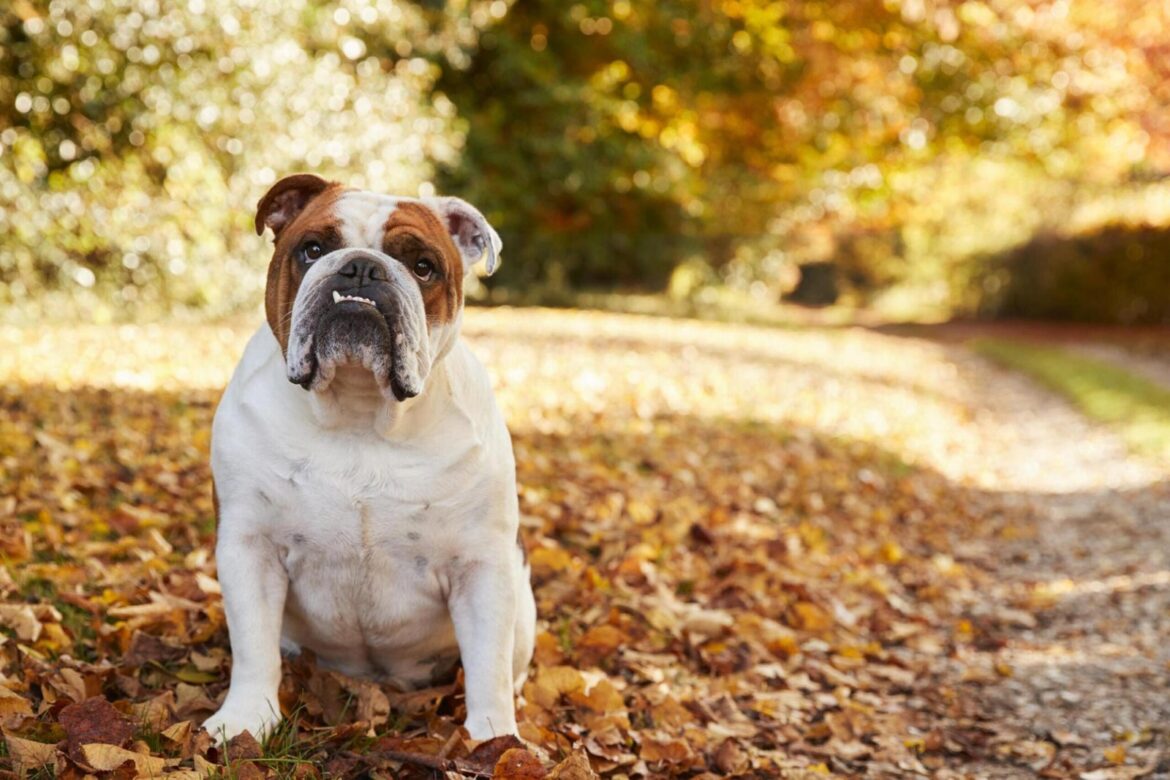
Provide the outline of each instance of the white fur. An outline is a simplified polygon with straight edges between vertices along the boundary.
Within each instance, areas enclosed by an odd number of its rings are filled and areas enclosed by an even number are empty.
[[[527,570],[517,544],[518,512],[511,441],[485,371],[457,335],[458,322],[430,332],[435,358],[421,394],[400,403],[385,394],[365,367],[340,366],[327,389],[310,393],[288,382],[281,349],[267,324],[252,337],[219,406],[214,420],[211,458],[220,509],[216,555],[233,651],[231,686],[220,710],[203,725],[216,736],[226,739],[246,729],[259,737],[279,721],[280,649],[311,648],[324,665],[352,675],[377,676],[405,689],[428,683],[434,658],[460,653],[465,671],[468,732],[476,739],[516,732],[513,695],[524,679],[533,648],[535,608]],[[340,199],[347,244],[376,247],[393,199],[353,192]]]

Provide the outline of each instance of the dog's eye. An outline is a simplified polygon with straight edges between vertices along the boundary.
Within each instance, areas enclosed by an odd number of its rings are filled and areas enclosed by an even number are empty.
[[[311,262],[317,260],[325,254],[324,248],[319,241],[311,240],[304,243],[301,248],[302,255],[307,262]]]
[[[430,279],[434,273],[435,269],[434,265],[429,259],[420,259],[415,262],[413,269],[414,273],[421,281],[426,281]]]

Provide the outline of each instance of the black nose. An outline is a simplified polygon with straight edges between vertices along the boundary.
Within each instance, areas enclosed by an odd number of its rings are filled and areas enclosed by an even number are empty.
[[[353,280],[356,287],[371,283],[387,281],[386,271],[381,264],[370,258],[359,258],[348,261],[336,274]]]

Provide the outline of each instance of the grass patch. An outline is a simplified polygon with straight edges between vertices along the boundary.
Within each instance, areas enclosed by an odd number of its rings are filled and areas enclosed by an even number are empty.
[[[1069,400],[1090,419],[1116,427],[1134,452],[1161,458],[1170,458],[1170,390],[1111,363],[1075,354],[1057,347],[997,339],[979,339],[970,344],[976,352],[1003,366],[1022,372]]]

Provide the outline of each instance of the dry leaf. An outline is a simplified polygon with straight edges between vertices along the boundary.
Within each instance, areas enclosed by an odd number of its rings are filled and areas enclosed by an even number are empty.
[[[85,763],[97,771],[112,771],[118,769],[128,762],[132,762],[140,775],[157,776],[164,771],[168,763],[166,759],[139,753],[110,744],[102,743],[94,743],[81,746],[81,753]]]
[[[6,733],[5,740],[9,754],[18,768],[24,771],[33,771],[56,761],[57,745],[37,742]]]
[[[67,751],[71,758],[78,762],[82,760],[83,747],[98,743],[119,746],[126,745],[134,735],[135,727],[125,716],[102,697],[93,697],[82,702],[69,705],[60,712],[58,718],[67,735]],[[96,765],[90,764],[93,768],[98,769]]]
[[[587,757],[583,753],[574,752],[550,771],[548,776],[549,780],[598,780],[598,776],[591,766]]]
[[[18,694],[4,687],[0,687],[0,720],[13,715],[24,715],[31,714],[32,710],[30,702],[26,699]]]
[[[492,773],[493,780],[541,780],[549,774],[540,761],[528,749],[522,748],[511,748],[504,752],[496,763]]]

